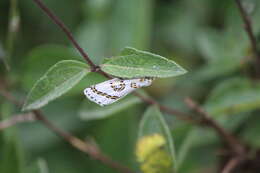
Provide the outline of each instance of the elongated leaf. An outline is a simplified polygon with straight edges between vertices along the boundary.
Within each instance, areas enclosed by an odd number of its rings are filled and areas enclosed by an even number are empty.
[[[175,171],[176,171],[176,166],[177,166],[175,153],[174,149],[173,140],[169,129],[162,115],[159,110],[156,106],[150,106],[146,111],[140,123],[139,135],[139,139],[143,137],[155,134],[158,134],[164,137],[166,141],[166,148],[167,152],[170,155],[173,167],[172,170]]]
[[[110,58],[112,59],[106,59],[106,61],[101,65],[101,69],[106,72],[110,74],[115,76],[127,78],[144,77],[171,77],[180,75],[186,73],[186,70],[184,69],[173,61],[165,58],[161,56],[147,52],[138,50],[133,48],[127,47],[121,52],[121,56]]]
[[[132,106],[136,104],[141,102],[139,98],[130,96],[132,97],[123,98],[120,102],[117,102],[111,105],[103,107],[101,107],[98,105],[89,101],[84,102],[80,109],[79,114],[80,118],[87,121],[90,120],[102,119],[110,116],[115,114]]]
[[[84,63],[78,61],[70,60],[64,60],[59,62],[50,68],[44,76],[38,80],[30,92],[25,103],[23,107],[23,110],[28,110],[37,109],[47,104],[48,102],[53,100],[65,93],[78,83],[86,74],[90,72],[90,69],[88,65]]]
[[[197,44],[200,52],[205,59],[207,63],[199,69],[196,74],[201,81],[205,81],[212,80],[219,76],[224,76],[229,74],[242,67],[244,63],[243,62],[248,53],[248,45],[247,38],[242,34],[238,34],[233,32],[224,31],[226,32],[220,32],[212,29],[208,29],[198,34],[197,39],[198,43]]]
[[[233,78],[235,79],[230,79],[221,83],[214,89],[213,90],[209,98],[206,102],[205,107],[207,111],[211,114],[216,116],[226,114],[233,114],[242,112],[251,111],[255,109],[260,107],[260,84],[256,82],[254,83],[253,84],[250,80],[243,78]]]

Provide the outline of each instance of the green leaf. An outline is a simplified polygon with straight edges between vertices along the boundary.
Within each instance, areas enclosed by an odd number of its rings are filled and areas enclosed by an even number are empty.
[[[172,169],[175,173],[177,167],[176,158],[174,148],[173,140],[169,129],[159,109],[155,106],[150,106],[146,111],[140,123],[139,134],[139,139],[143,137],[155,134],[159,134],[163,136],[165,138],[166,142],[166,148],[168,154],[169,152],[173,165],[172,163],[173,167]]]
[[[125,78],[148,77],[171,77],[181,75],[185,73],[187,71],[173,61],[165,58],[161,56],[147,52],[138,50],[133,48],[128,47],[124,49],[123,50],[120,56],[116,57],[113,57],[108,60],[108,59],[101,65],[101,69],[106,72],[112,75]]]
[[[247,39],[243,35],[239,35],[233,32],[225,31],[220,32],[212,29],[208,29],[199,33],[197,37],[197,45],[200,52],[203,56],[202,56],[206,61],[208,63],[201,67],[195,76],[201,80],[211,80],[219,76],[223,76],[228,75],[236,70],[240,69],[246,63],[243,63],[245,57],[248,56],[248,44]]]
[[[181,167],[182,165],[185,161],[185,159],[190,150],[194,145],[194,140],[195,142],[198,137],[197,134],[198,131],[194,129],[195,130],[191,130],[187,135],[183,141],[179,149],[178,150],[177,154],[178,158],[178,167]]]
[[[53,100],[65,93],[73,87],[85,76],[90,72],[90,69],[88,65],[84,63],[78,61],[72,60],[64,60],[59,62],[50,68],[45,75],[38,80],[31,90],[23,107],[23,111],[27,110],[37,109],[44,106],[49,103],[48,102]]]
[[[131,96],[126,98],[125,98],[120,101],[108,106],[102,107],[101,107],[95,103],[88,101],[83,102],[83,104],[80,109],[79,112],[79,114],[80,118],[87,121],[92,120],[103,119],[122,111],[132,106],[141,102],[139,98]]]
[[[260,84],[256,82],[254,83],[251,81],[247,79],[243,78],[236,78],[232,79],[229,79],[225,81],[220,84],[214,89],[213,90],[208,100],[206,101],[205,105],[205,109],[212,115],[217,116],[225,114],[233,114],[242,112],[251,111],[255,109],[260,107]]]

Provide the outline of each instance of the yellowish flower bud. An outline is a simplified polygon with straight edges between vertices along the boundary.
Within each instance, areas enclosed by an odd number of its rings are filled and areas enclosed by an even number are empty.
[[[169,153],[167,151],[165,147],[166,143],[166,142],[165,138],[161,135],[156,133],[151,135],[140,138],[137,143],[136,150],[136,154],[138,162],[140,162],[141,166],[140,164],[141,170],[145,173],[166,173],[171,172],[172,166],[172,160]]]

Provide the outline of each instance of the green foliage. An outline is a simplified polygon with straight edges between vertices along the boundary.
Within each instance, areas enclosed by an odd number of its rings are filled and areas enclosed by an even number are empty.
[[[123,49],[120,56],[111,58],[106,60],[101,66],[101,69],[106,72],[110,74],[115,76],[127,78],[146,77],[171,77],[181,75],[185,73],[187,71],[173,61],[165,58],[164,57],[147,52],[138,50],[133,48],[128,47]]]
[[[224,76],[230,74],[238,69],[242,69],[245,61],[246,61],[245,56],[247,56],[248,43],[243,34],[238,36],[234,33],[229,31],[224,32],[220,32],[212,29],[208,29],[198,35],[197,39],[198,47],[206,62],[206,64],[199,69],[197,76],[201,80],[211,80],[219,76]]]
[[[47,71],[45,75],[38,80],[30,92],[25,103],[23,107],[23,110],[28,110],[37,109],[45,105],[50,101],[55,99],[65,93],[78,83],[86,74],[90,72],[90,70],[89,66],[84,63],[78,61],[70,60],[65,60],[59,62],[53,66]]]
[[[227,115],[239,113],[256,109],[260,107],[260,84],[258,83],[253,83],[249,80],[244,78],[237,78],[233,79],[229,79],[223,82],[214,88],[205,105],[206,110],[212,115],[216,116],[219,115]]]
[[[144,89],[145,96],[151,97],[160,103],[183,112],[188,112],[193,115],[183,101],[187,96],[195,99],[210,116],[224,128],[238,137],[250,147],[250,157],[252,161],[260,149],[259,132],[260,85],[259,78],[252,65],[256,63],[251,46],[235,1],[217,0],[182,0],[81,0],[76,3],[71,0],[56,1],[46,0],[44,1],[68,27],[81,47],[86,51],[92,61],[113,76],[124,78],[157,77],[151,86]],[[216,152],[226,147],[217,134],[211,129],[186,123],[175,116],[162,115],[156,106],[147,107],[139,98],[131,95],[113,104],[101,107],[89,101],[82,92],[87,87],[108,80],[99,73],[91,73],[88,65],[82,62],[82,58],[63,33],[32,1],[12,1],[0,1],[1,18],[0,23],[0,91],[4,86],[14,98],[24,102],[26,93],[29,93],[23,110],[41,109],[45,116],[58,127],[99,147],[103,153],[122,164],[140,173],[167,173],[173,169],[180,173],[215,172],[220,170],[222,155],[216,158]],[[102,172],[112,173],[116,171],[75,150],[47,128],[36,122],[20,124],[0,131],[0,173],[98,173]],[[255,37],[259,48],[260,14],[260,0],[241,0],[251,20]],[[4,120],[21,113],[20,108],[12,106],[0,95],[0,119]],[[144,160],[136,159],[135,154],[138,155],[136,147],[144,142],[142,153]],[[10,71],[6,68],[3,60],[7,60]],[[190,72],[177,78],[173,77],[186,73],[184,67]],[[172,136],[174,136],[175,154],[173,146]],[[144,117],[139,118],[147,108]],[[23,21],[19,25],[19,18]]]

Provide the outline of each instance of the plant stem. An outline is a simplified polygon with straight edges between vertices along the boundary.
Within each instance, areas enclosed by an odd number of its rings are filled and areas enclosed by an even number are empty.
[[[194,101],[190,98],[186,98],[185,101],[185,102],[189,107],[195,111],[200,115],[201,115],[201,124],[205,125],[214,129],[216,129],[215,130],[219,136],[221,136],[224,141],[226,141],[226,142],[230,149],[234,151],[236,155],[240,156],[244,156],[246,151],[244,145],[242,145],[238,139],[227,131],[222,127],[213,119],[211,117],[207,112]]]
[[[62,137],[62,138],[80,151],[85,153],[89,155],[93,158],[100,161],[104,164],[109,166],[110,167],[123,173],[135,173],[128,168],[112,160],[108,157],[102,153],[101,153],[99,149],[93,145],[88,144],[85,142],[67,132],[62,130],[53,124],[42,114],[40,110],[34,110],[33,112],[38,120],[42,122],[46,127],[54,132],[59,136]]]
[[[52,19],[52,20],[54,23],[58,25],[67,36],[68,38],[74,46],[79,52],[87,62],[90,66],[92,70],[92,71],[96,71],[97,66],[93,63],[88,55],[80,46],[74,38],[72,34],[68,28],[66,26],[51,10],[40,0],[32,0]]]
[[[19,123],[33,121],[35,120],[35,118],[34,114],[30,113],[27,113],[25,114],[13,116],[10,119],[4,120],[1,122],[0,123],[0,131],[7,128]]]
[[[254,66],[255,71],[258,78],[260,77],[260,67],[259,69],[260,63],[260,54],[258,50],[257,45],[256,37],[254,36],[252,24],[251,20],[243,6],[240,0],[235,0],[236,3],[238,7],[239,11],[241,15],[241,17],[244,23],[244,27],[245,31],[247,34],[250,41],[251,46],[253,51],[256,62],[256,63],[253,64]]]

